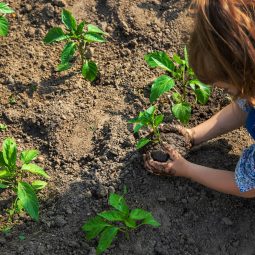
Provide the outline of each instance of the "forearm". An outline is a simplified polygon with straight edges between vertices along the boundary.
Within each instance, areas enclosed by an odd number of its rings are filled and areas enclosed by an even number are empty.
[[[222,170],[215,169],[191,163],[187,161],[185,169],[186,168],[183,175],[182,176],[192,180],[205,186],[214,190],[224,193],[240,197],[251,198],[255,197],[255,189],[247,192],[240,192],[235,182],[235,173],[230,171]]]
[[[247,117],[247,113],[246,113],[234,102],[233,102],[227,106],[208,120],[197,126],[188,130],[189,132],[193,138],[193,142],[194,144],[198,144],[204,141],[206,141],[223,134],[243,126]]]

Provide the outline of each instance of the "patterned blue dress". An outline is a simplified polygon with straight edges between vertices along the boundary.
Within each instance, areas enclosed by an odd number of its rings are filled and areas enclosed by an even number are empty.
[[[240,158],[235,170],[235,180],[238,187],[241,192],[246,192],[250,190],[255,188],[255,143],[248,148],[244,150]],[[247,100],[239,99],[236,102],[242,110],[248,113],[245,126],[248,132],[249,132],[253,139],[255,139],[255,107],[250,106],[246,101]]]

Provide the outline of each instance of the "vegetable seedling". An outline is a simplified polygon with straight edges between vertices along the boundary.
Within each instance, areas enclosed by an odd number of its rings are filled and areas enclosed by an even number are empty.
[[[95,239],[98,235],[99,239],[98,245],[96,249],[96,253],[99,254],[103,253],[111,244],[118,233],[123,232],[128,236],[128,232],[135,230],[140,227],[144,225],[150,225],[153,227],[159,227],[160,225],[154,218],[150,212],[138,208],[131,210],[128,206],[125,200],[124,195],[120,195],[113,193],[111,193],[109,199],[108,203],[115,209],[106,211],[100,213],[95,217],[91,219],[84,224],[82,228],[85,233],[88,240]]]
[[[0,123],[0,132],[2,132],[6,130],[7,130],[7,125]]]
[[[0,36],[4,36],[4,37],[8,35],[9,29],[9,22],[5,16],[7,15],[5,14],[9,14],[14,13],[14,10],[9,7],[8,4],[1,2],[0,3]]]
[[[136,145],[136,149],[140,149],[146,145],[151,142],[160,142],[160,136],[159,125],[163,122],[164,116],[165,115],[159,114],[161,115],[156,115],[156,106],[151,106],[146,110],[144,111],[139,113],[139,116],[128,121],[130,123],[134,124],[133,130],[135,134],[138,133],[141,128],[147,128],[150,132],[152,134],[150,138],[145,137],[140,139]]]
[[[81,62],[81,72],[84,78],[90,81],[94,81],[97,77],[98,69],[97,64],[86,56],[88,52],[88,46],[92,43],[102,43],[106,42],[104,36],[108,34],[106,33],[96,26],[83,21],[79,25],[72,14],[72,13],[65,9],[63,9],[62,14],[62,22],[65,26],[67,31],[65,33],[61,27],[57,27],[51,28],[44,38],[44,43],[48,44],[57,43],[55,42],[65,41],[66,43],[61,54],[61,62],[56,69],[61,72],[61,71],[68,70],[72,65],[72,61],[76,52],[78,52],[80,56]]]
[[[49,178],[48,174],[39,166],[31,162],[37,158],[40,152],[36,150],[25,150],[20,153],[20,163],[18,160],[17,146],[13,138],[7,138],[3,141],[2,150],[0,153],[0,189],[10,189],[14,194],[14,198],[12,203],[11,208],[6,210],[8,214],[8,223],[12,222],[14,214],[19,213],[26,211],[30,216],[33,220],[38,221],[39,217],[39,204],[37,196],[37,192],[44,188],[47,184],[47,182],[40,180],[35,180],[30,184],[27,180],[28,174],[32,174],[41,176],[46,179]]]
[[[145,60],[150,67],[154,68],[158,67],[170,73],[170,76],[166,75],[162,75],[155,80],[152,85],[151,89],[150,98],[150,102],[153,103],[162,95],[166,92],[172,90],[174,91],[171,96],[173,104],[171,110],[174,116],[184,124],[187,124],[191,116],[191,110],[192,112],[191,104],[187,100],[187,92],[189,91],[189,87],[193,92],[197,102],[201,104],[205,104],[208,100],[211,93],[211,90],[209,86],[199,81],[196,77],[192,69],[189,65],[187,50],[185,46],[184,53],[184,60],[179,55],[175,54],[171,59],[165,52],[160,51],[156,51],[145,55]],[[180,86],[176,86],[177,82]]]

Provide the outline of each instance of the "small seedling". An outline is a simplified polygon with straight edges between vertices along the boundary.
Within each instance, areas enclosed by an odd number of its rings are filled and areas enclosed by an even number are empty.
[[[16,100],[14,96],[12,94],[9,98],[9,104],[12,105],[16,104]]]
[[[164,117],[162,114],[158,115],[155,115],[156,111],[156,106],[150,106],[146,111],[140,112],[138,117],[133,119],[129,120],[129,123],[135,124],[133,129],[134,133],[138,133],[141,128],[145,128],[149,129],[150,133],[152,134],[150,138],[146,137],[140,139],[136,145],[136,148],[139,149],[143,147],[150,142],[160,142],[160,135],[159,126],[163,121]]]
[[[166,92],[168,92],[173,89],[174,91],[171,96],[173,104],[171,109],[174,116],[178,119],[184,124],[187,124],[191,116],[191,110],[192,112],[191,104],[187,100],[187,92],[191,89],[195,95],[196,101],[201,104],[205,104],[208,100],[211,93],[211,90],[209,86],[199,81],[196,77],[192,69],[189,65],[187,49],[185,47],[184,52],[184,60],[176,54],[171,58],[164,52],[160,51],[153,52],[149,54],[145,55],[145,60],[150,67],[153,68],[159,67],[164,70],[170,73],[170,76],[166,75],[162,75],[155,80],[151,88],[150,102],[153,103],[162,95]],[[175,86],[177,82],[179,86]]]
[[[66,28],[67,32],[63,32],[62,28],[58,27],[51,28],[47,34],[44,39],[44,43],[49,44],[61,41],[66,41],[64,48],[61,55],[61,62],[56,69],[59,71],[63,71],[69,69],[72,65],[72,60],[77,50],[81,59],[81,71],[84,78],[90,81],[94,81],[97,77],[98,69],[96,63],[88,58],[86,55],[88,50],[87,46],[93,43],[102,43],[106,42],[104,36],[107,34],[96,26],[83,21],[79,25],[72,14],[72,13],[64,9],[62,12],[62,21]],[[86,32],[84,29],[86,26]]]
[[[12,138],[8,138],[4,140],[2,147],[2,151],[0,151],[0,189],[8,189],[12,191],[14,195],[14,198],[12,203],[11,208],[6,210],[8,214],[8,223],[12,222],[14,214],[19,213],[26,211],[30,216],[33,220],[38,221],[39,217],[39,204],[37,196],[37,192],[42,189],[47,185],[47,182],[40,180],[34,180],[31,184],[27,182],[28,173],[41,176],[47,179],[50,178],[43,169],[37,165],[31,162],[37,158],[40,153],[36,150],[25,150],[20,153],[20,162],[18,162],[17,156],[17,146],[15,142]]]
[[[95,239],[98,235],[99,239],[98,245],[96,249],[96,253],[99,254],[103,253],[111,244],[118,233],[123,232],[128,236],[128,232],[136,229],[144,225],[150,225],[154,227],[159,227],[160,225],[154,218],[150,212],[140,209],[136,209],[130,210],[125,201],[124,195],[120,195],[112,193],[109,198],[109,204],[115,209],[106,211],[100,213],[95,217],[86,222],[82,228],[85,233],[88,240]]]
[[[8,35],[9,29],[9,23],[6,17],[5,18],[6,14],[9,14],[14,13],[14,12],[8,5],[8,4],[1,2],[0,3],[0,36],[4,36],[4,37]]]
[[[0,123],[0,132],[2,132],[6,130],[7,130],[7,125],[3,124]]]

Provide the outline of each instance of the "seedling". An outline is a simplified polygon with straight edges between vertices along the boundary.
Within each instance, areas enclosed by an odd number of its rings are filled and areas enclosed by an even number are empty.
[[[0,3],[0,36],[4,36],[4,37],[8,35],[9,29],[9,23],[6,17],[5,18],[6,14],[10,14],[14,12],[8,5],[8,4],[1,2]]]
[[[140,139],[136,145],[136,148],[139,149],[143,147],[147,144],[151,142],[160,142],[160,135],[159,126],[163,121],[164,117],[162,114],[158,115],[155,115],[156,110],[156,106],[150,106],[146,111],[140,112],[138,117],[133,119],[129,120],[129,123],[135,124],[133,129],[134,133],[138,133],[141,128],[147,128],[151,134],[150,138],[146,137]]]
[[[10,96],[9,97],[9,104],[12,105],[16,104],[16,100],[14,96],[12,95]]]
[[[14,198],[12,203],[11,208],[6,210],[8,214],[8,223],[12,222],[14,214],[19,213],[26,211],[30,216],[33,220],[38,221],[39,217],[39,204],[37,196],[37,192],[42,189],[47,185],[47,182],[40,180],[35,180],[30,184],[27,180],[28,174],[32,174],[41,176],[47,179],[50,177],[47,174],[42,168],[35,164],[31,162],[37,158],[40,153],[36,150],[25,150],[20,153],[20,162],[18,162],[17,156],[17,146],[15,142],[12,138],[8,138],[4,140],[2,147],[2,151],[0,151],[0,189],[8,189],[12,191],[14,195]]]
[[[150,225],[154,227],[159,227],[160,225],[154,218],[150,212],[140,209],[136,209],[130,210],[125,201],[124,195],[120,195],[112,193],[110,195],[108,203],[115,209],[106,211],[100,213],[95,217],[91,219],[84,224],[82,228],[85,233],[88,240],[95,239],[98,235],[99,239],[98,245],[96,249],[96,253],[99,254],[103,253],[111,244],[118,233],[123,232],[128,236],[129,231],[133,231],[138,228],[144,225]]]
[[[166,92],[169,92],[170,90],[174,90],[171,97],[173,103],[171,109],[172,112],[175,117],[180,120],[183,124],[187,124],[191,116],[191,110],[192,112],[191,104],[187,100],[187,92],[189,91],[189,87],[193,92],[197,102],[201,104],[205,104],[208,100],[211,93],[210,87],[203,83],[198,80],[195,75],[192,69],[189,65],[187,50],[185,46],[184,53],[184,60],[176,54],[171,58],[164,52],[160,51],[156,51],[149,54],[145,55],[145,60],[150,67],[153,68],[159,67],[164,70],[170,73],[170,76],[166,75],[162,75],[155,80],[151,88],[150,98],[150,102],[153,103],[162,95]],[[176,87],[176,83],[181,86]]]
[[[7,125],[0,123],[0,132],[2,132],[6,130],[7,130]]]
[[[61,71],[68,70],[72,65],[72,61],[76,52],[78,51],[81,61],[81,72],[84,78],[90,81],[94,81],[97,77],[98,69],[96,63],[91,60],[86,56],[88,49],[87,47],[92,43],[102,43],[106,42],[104,36],[107,34],[96,26],[83,21],[79,25],[72,14],[72,13],[67,10],[63,9],[62,14],[62,23],[65,25],[67,32],[64,32],[61,27],[57,27],[51,28],[47,34],[44,39],[44,43],[49,44],[61,41],[67,41],[61,54],[61,62],[56,69],[61,72]],[[86,26],[86,32],[84,29]]]

